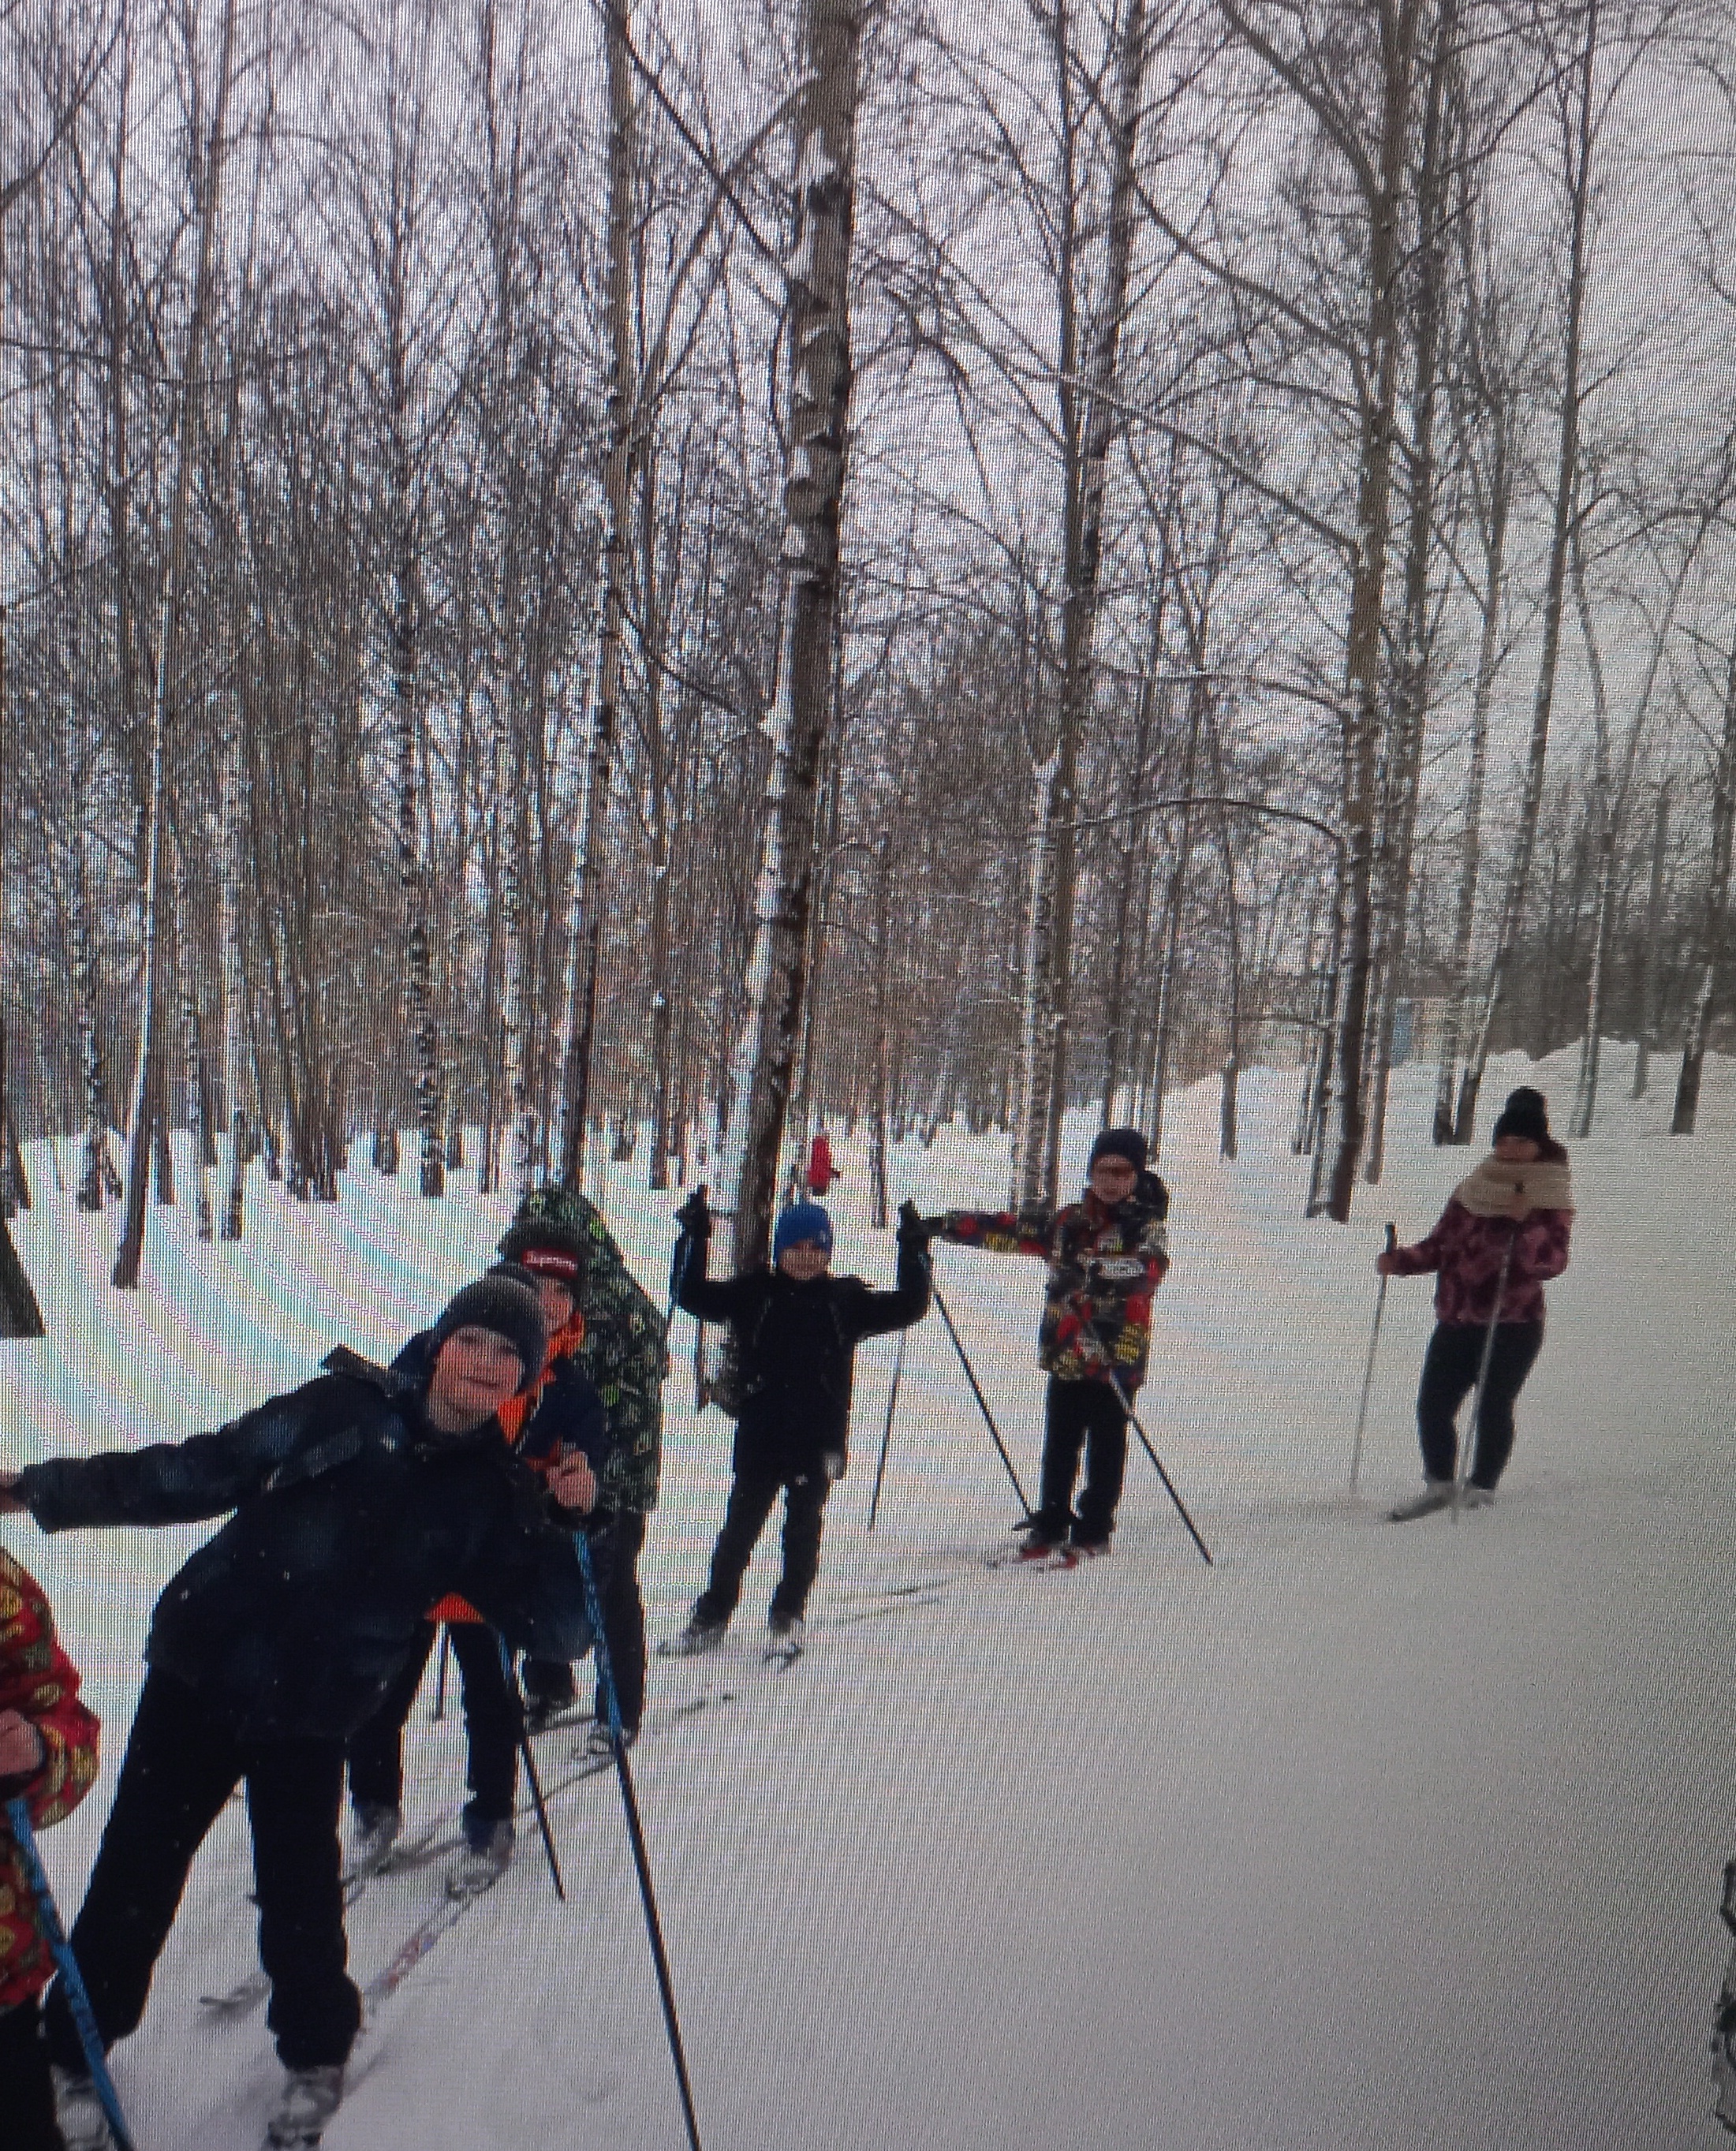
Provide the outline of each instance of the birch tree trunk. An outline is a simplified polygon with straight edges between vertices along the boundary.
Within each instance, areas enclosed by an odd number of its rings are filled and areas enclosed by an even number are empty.
[[[245,1173],[249,1151],[249,1121],[244,1099],[243,1000],[247,989],[242,926],[241,878],[245,861],[240,797],[241,774],[239,741],[232,727],[224,735],[220,752],[216,832],[223,1002],[224,1097],[229,1136],[228,1177],[220,1231],[223,1240],[241,1239],[245,1224]]]
[[[1659,783],[1655,805],[1639,1019],[1637,1027],[1635,1065],[1630,1097],[1636,1101],[1647,1096],[1649,1081],[1649,1056],[1656,1043],[1658,992],[1658,944],[1662,922],[1669,818],[1671,783],[1668,776]]]
[[[1706,893],[1702,909],[1695,959],[1700,977],[1689,1013],[1672,1118],[1671,1133],[1690,1136],[1694,1133],[1704,1057],[1719,969],[1727,934],[1733,849],[1733,829],[1736,829],[1736,647],[1733,647],[1726,678],[1723,732],[1713,772],[1712,842]]]
[[[1028,894],[1021,998],[1016,1101],[1014,1111],[1015,1133],[1010,1200],[1015,1211],[1036,1202],[1040,1195],[1049,1113],[1045,1086],[1050,1061],[1048,1050],[1050,968],[1047,953],[1053,948],[1053,908],[1056,873],[1055,854],[1055,789],[1059,771],[1059,750],[1034,769],[1033,816],[1028,848]]]
[[[629,0],[604,0],[605,51],[609,100],[606,289],[610,363],[607,397],[608,443],[603,464],[606,525],[599,565],[596,660],[569,968],[570,983],[563,1097],[562,1185],[576,1192],[582,1188],[591,1094],[602,944],[601,885],[604,847],[619,726],[638,397],[634,289],[635,190],[637,130],[629,41]]]
[[[170,830],[173,854],[171,942],[175,978],[179,990],[185,1106],[195,1178],[196,1233],[202,1242],[215,1237],[208,1158],[210,1136],[206,1111],[208,1099],[203,1065],[203,1025],[194,980],[192,953],[187,944],[187,882],[185,863],[178,835]]]
[[[803,35],[806,77],[796,116],[793,244],[787,274],[790,379],[783,554],[785,577],[777,695],[765,727],[772,750],[743,1021],[731,1066],[732,1109],[717,1168],[722,1208],[732,1212],[736,1267],[754,1268],[767,1260],[784,1121],[805,989],[804,964],[812,874],[816,774],[832,706],[832,663],[853,373],[848,302],[862,13],[855,0],[805,0]]]
[[[164,756],[171,698],[180,672],[180,619],[184,605],[192,478],[200,446],[205,353],[215,295],[215,230],[220,211],[238,0],[226,0],[222,23],[215,100],[195,189],[199,228],[191,311],[182,361],[184,387],[156,648],[155,678],[148,724],[143,956],[137,1055],[133,1083],[122,1237],[111,1279],[116,1288],[137,1288],[144,1247],[148,1172],[165,1078],[159,1040]],[[190,51],[190,73],[197,85],[197,54]]]
[[[1542,640],[1518,825],[1475,1038],[1460,1082],[1453,1140],[1462,1146],[1471,1140],[1494,1020],[1500,1005],[1530,883],[1559,658],[1570,540],[1578,487],[1582,321],[1586,291],[1594,85],[1600,0],[1587,0],[1585,41],[1579,59],[1577,110],[1563,114],[1569,218],[1561,411],[1551,538],[1541,625]]]

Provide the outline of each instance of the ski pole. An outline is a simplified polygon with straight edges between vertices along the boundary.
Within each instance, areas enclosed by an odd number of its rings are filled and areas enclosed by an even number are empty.
[[[1212,1555],[1136,1412],[1131,1397],[1117,1374],[1094,1320],[1089,1325],[1108,1379],[1180,1516],[1207,1565],[1215,1566]]]
[[[874,1529],[882,1492],[908,1330],[900,1332],[892,1379],[877,1472],[866,1528],[870,1532]]]
[[[13,1836],[23,1858],[34,1902],[38,1924],[59,1971],[70,2010],[96,2093],[119,2151],[134,2151],[134,2145],[106,2061],[105,2050],[85,1985],[60,1920],[36,1840],[25,1799],[19,1797],[6,1802],[6,1812]]]
[[[1376,1350],[1389,1278],[1384,1272],[1380,1278],[1372,1334],[1366,1362],[1356,1425],[1349,1482],[1349,1493],[1355,1495]],[[1391,1255],[1396,1249],[1395,1225],[1389,1220],[1386,1227],[1385,1254]]]
[[[436,1697],[431,1715],[433,1722],[441,1722],[444,1714],[451,1641],[449,1627],[443,1626],[437,1678]]]
[[[1504,1252],[1480,1358],[1475,1393],[1470,1432],[1461,1450],[1455,1475],[1451,1508],[1454,1522],[1458,1521],[1464,1489],[1469,1476],[1475,1446],[1480,1440],[1482,1413],[1496,1339],[1519,1227],[1516,1220]]]
[[[582,1532],[575,1532],[574,1542],[581,1571],[588,1613],[594,1632],[595,1658],[607,1712],[609,1730],[623,1800],[691,2151],[701,2151],[694,2103],[669,1966],[632,1775],[628,1761],[616,1685],[589,1544]]]
[[[519,1748],[524,1763],[538,1825],[559,1901],[566,1902],[566,1894],[548,1817],[542,1786],[529,1733],[525,1704],[510,1651],[504,1637],[497,1637],[503,1674],[509,1686],[518,1713],[519,1730]]]
[[[1017,1474],[939,1287],[933,1284],[933,1298],[964,1369],[972,1390],[989,1429],[995,1447],[1010,1479],[1027,1521],[1034,1515]]]

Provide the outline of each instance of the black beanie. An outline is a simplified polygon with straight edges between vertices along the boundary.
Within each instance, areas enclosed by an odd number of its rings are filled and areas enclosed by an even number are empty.
[[[534,1218],[514,1222],[498,1244],[498,1251],[506,1262],[560,1283],[577,1299],[585,1266],[586,1237],[575,1227],[555,1222]]]
[[[1102,1157],[1111,1156],[1124,1159],[1141,1172],[1146,1169],[1148,1155],[1146,1139],[1136,1130],[1130,1127],[1105,1129],[1098,1134],[1092,1145],[1087,1167],[1087,1172]]]
[[[1521,1086],[1511,1092],[1502,1111],[1494,1124],[1492,1140],[1497,1142],[1505,1136],[1520,1137],[1541,1145],[1550,1141],[1546,1098],[1535,1089]]]
[[[547,1327],[533,1285],[497,1270],[459,1290],[441,1314],[431,1334],[431,1353],[435,1358],[449,1338],[461,1328],[477,1325],[507,1339],[519,1358],[522,1374],[516,1393],[525,1393],[541,1374],[548,1340]]]

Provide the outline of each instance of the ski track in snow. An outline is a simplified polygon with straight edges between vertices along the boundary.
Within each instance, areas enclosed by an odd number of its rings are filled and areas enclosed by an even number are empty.
[[[1288,1155],[1295,1076],[1243,1077],[1241,1163],[1217,1162],[1215,1082],[1166,1101],[1172,1255],[1141,1415],[1218,1561],[1206,1570],[1136,1443],[1114,1556],[1065,1573],[985,1572],[981,1557],[1014,1520],[1012,1495],[938,1317],[911,1336],[878,1529],[863,1533],[894,1344],[860,1353],[850,1475],[833,1494],[806,1656],[786,1673],[757,1663],[777,1548],[770,1526],[726,1645],[697,1661],[651,1660],[651,1711],[725,1688],[734,1698],[632,1750],[706,2151],[1047,2147],[1140,2151],[1698,2151],[1714,2142],[1707,2040],[1728,1940],[1716,1916],[1723,1860],[1736,1850],[1728,1573],[1736,1064],[1708,1061],[1698,1139],[1668,1140],[1669,1070],[1647,1101],[1625,1100],[1632,1049],[1607,1047],[1598,1131],[1573,1151],[1580,1223],[1496,1506],[1396,1529],[1379,1519],[1419,1479],[1410,1402],[1430,1318],[1425,1280],[1389,1293],[1357,1503],[1344,1490],[1384,1220],[1418,1237],[1475,1156],[1427,1146],[1433,1070],[1398,1071],[1384,1186],[1359,1189],[1350,1228],[1301,1221],[1308,1164]],[[252,1172],[241,1246],[199,1246],[188,1207],[151,1212],[143,1290],[109,1291],[114,1219],[74,1213],[28,1151],[38,1208],[14,1226],[52,1333],[0,1360],[0,1455],[11,1460],[190,1435],[310,1375],[334,1342],[387,1354],[486,1261],[509,1212],[458,1172],[438,1203],[357,1163],[338,1206],[296,1205]],[[570,1901],[557,1906],[531,1823],[509,1872],[416,1971],[362,2043],[328,2150],[473,2151],[484,2143],[665,2151],[682,2133],[616,1781],[605,1771],[562,1792],[552,1809]],[[195,2002],[253,1963],[245,1818],[230,1805],[200,1853],[140,2032],[114,2057],[142,2151],[253,2151],[279,2077],[263,2022],[203,2022]],[[103,1783],[44,1850],[70,1914],[107,1812],[156,1590],[208,1529],[43,1537],[27,1522],[6,1536],[46,1584],[106,1729]],[[700,1585],[728,1481],[728,1423],[691,1415],[691,1324],[676,1321],[661,1505],[642,1564],[654,1638],[676,1629]],[[1035,1495],[1042,1405],[1034,1358],[1042,1265],[942,1248],[936,1271],[1027,1489]],[[1005,1143],[951,1131],[893,1153],[893,1199],[989,1207],[1005,1197]],[[352,1970],[365,1984],[438,1895],[438,1867],[378,1879],[352,1912]],[[407,1743],[411,1829],[462,1790],[462,1716],[428,1723],[429,1682]],[[677,1196],[649,1197],[608,1165],[601,1198],[640,1277],[660,1295]],[[889,1281],[892,1237],[867,1230],[866,1139],[838,1144],[839,1268]],[[1516,1055],[1490,1067],[1485,1117],[1533,1066]],[[1572,1052],[1536,1077],[1564,1113]],[[1081,1114],[1066,1128],[1070,1184],[1092,1131]],[[578,1732],[539,1744],[554,1779]]]

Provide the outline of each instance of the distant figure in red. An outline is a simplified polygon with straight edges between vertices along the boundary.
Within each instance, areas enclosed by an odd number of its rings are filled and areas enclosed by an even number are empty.
[[[823,1199],[834,1180],[839,1177],[834,1167],[828,1136],[823,1124],[814,1136],[811,1147],[806,1173],[807,1185],[816,1200]]]

